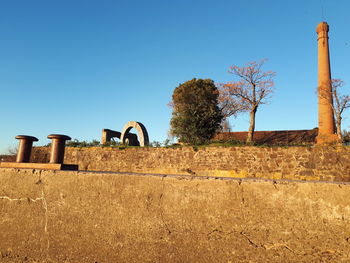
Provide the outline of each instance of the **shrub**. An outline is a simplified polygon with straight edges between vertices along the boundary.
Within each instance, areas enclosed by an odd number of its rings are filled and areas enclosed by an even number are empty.
[[[223,117],[218,105],[218,91],[212,80],[208,79],[193,79],[191,80],[179,85],[174,91],[172,97],[172,101],[173,111],[172,115],[170,133],[174,136],[178,138],[180,142],[192,144],[202,144],[211,139],[220,126]]]

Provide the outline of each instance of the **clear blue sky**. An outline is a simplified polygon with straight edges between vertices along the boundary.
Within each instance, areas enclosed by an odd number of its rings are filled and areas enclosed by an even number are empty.
[[[26,134],[38,137],[40,141],[36,145],[47,143],[46,135],[53,133],[62,133],[81,140],[101,139],[101,129],[106,128],[121,131],[125,122],[133,120],[142,122],[149,131],[150,140],[165,141],[172,112],[167,105],[176,86],[193,78],[212,78],[216,83],[233,80],[227,70],[230,65],[243,65],[249,61],[269,58],[264,69],[278,72],[274,82],[276,90],[270,105],[263,106],[258,110],[256,130],[310,129],[317,126],[317,100],[315,92],[317,85],[317,36],[315,30],[318,23],[322,21],[322,6],[325,20],[330,24],[330,44],[332,77],[344,79],[345,83],[344,92],[349,94],[350,86],[350,22],[349,18],[350,0],[254,0],[250,1],[216,0],[147,0],[30,0],[0,0],[0,108],[1,118],[0,153],[6,152],[7,147],[18,144],[14,137],[19,134]],[[248,115],[229,120],[235,131],[248,130]],[[349,129],[350,111],[345,113],[344,128]]]

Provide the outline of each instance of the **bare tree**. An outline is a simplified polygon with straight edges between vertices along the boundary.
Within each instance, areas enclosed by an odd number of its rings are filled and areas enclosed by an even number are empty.
[[[259,106],[267,103],[274,90],[274,86],[273,77],[275,77],[276,73],[272,71],[262,71],[262,66],[268,60],[263,58],[260,62],[255,62],[255,61],[247,63],[244,67],[232,66],[229,69],[229,73],[233,74],[240,79],[234,82],[230,82],[218,85],[220,94],[219,100],[222,111],[226,118],[230,116],[235,115],[239,112],[249,112],[250,116],[250,122],[246,143],[252,143],[255,129],[255,117]]]
[[[339,92],[339,88],[341,88],[344,84],[344,82],[340,79],[332,79],[331,83],[332,85],[332,96],[333,102],[332,107],[336,124],[337,134],[340,140],[342,140],[342,129],[341,131],[342,115],[344,111],[344,110],[350,107],[350,96],[346,95],[341,95]]]
[[[227,119],[223,119],[221,123],[221,128],[220,126],[219,132],[231,132],[232,128],[231,130],[231,125],[228,119],[226,118]]]
[[[16,146],[9,146],[7,149],[7,154],[10,155],[17,155],[18,149],[18,145],[14,145]]]

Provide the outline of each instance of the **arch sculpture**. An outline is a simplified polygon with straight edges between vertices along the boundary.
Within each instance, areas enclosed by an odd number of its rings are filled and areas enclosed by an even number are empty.
[[[120,140],[122,144],[125,144],[127,140],[126,139],[130,136],[128,136],[131,129],[134,128],[136,129],[139,139],[139,142],[141,147],[148,146],[149,144],[149,140],[148,133],[145,127],[142,123],[134,121],[131,121],[126,124],[125,125],[121,133],[121,135]]]

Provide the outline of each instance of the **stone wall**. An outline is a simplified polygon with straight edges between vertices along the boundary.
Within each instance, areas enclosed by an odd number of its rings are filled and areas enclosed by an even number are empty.
[[[51,171],[7,169],[1,168],[0,173],[0,262],[30,262],[34,263],[55,262],[83,263],[122,262],[276,262],[350,262],[350,184],[270,180],[254,179],[212,178],[181,176],[164,176],[87,172],[55,172]]]
[[[336,181],[350,181],[350,147],[215,147],[197,148],[189,147],[167,148],[153,148],[149,147],[143,148],[126,148],[122,149],[114,148],[66,148],[65,163],[78,164],[80,170],[150,173],[195,175],[204,176],[229,177],[252,177],[278,179],[290,179]],[[44,147],[35,147],[33,151],[33,162],[47,162],[49,157],[49,149]]]

